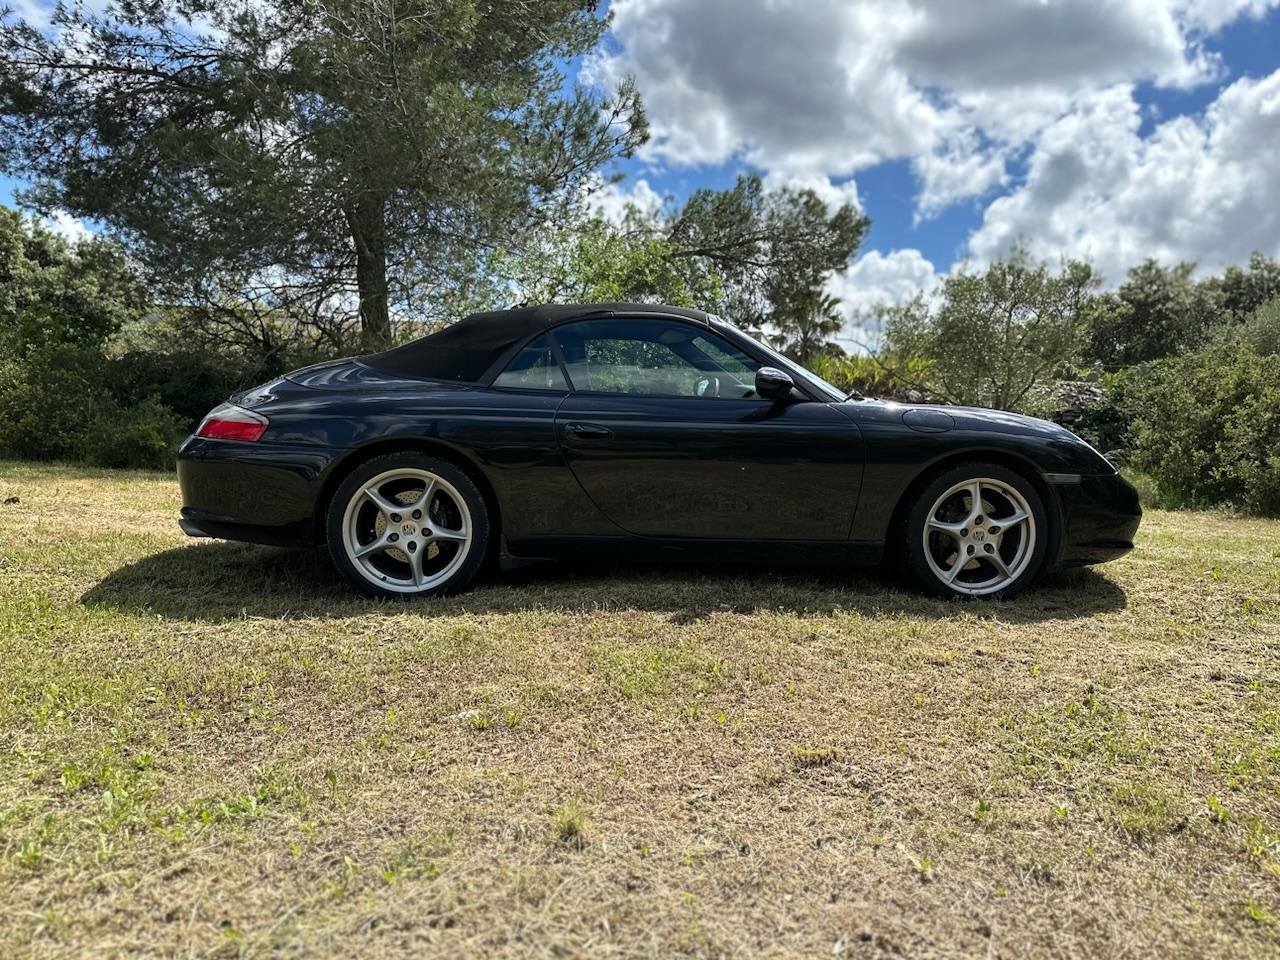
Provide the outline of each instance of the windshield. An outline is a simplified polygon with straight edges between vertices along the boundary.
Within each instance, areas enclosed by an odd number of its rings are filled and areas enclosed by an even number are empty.
[[[734,328],[741,335],[746,337],[767,353],[772,364],[798,377],[815,388],[827,399],[841,401],[847,399],[847,392],[838,388],[761,341],[738,328]]]

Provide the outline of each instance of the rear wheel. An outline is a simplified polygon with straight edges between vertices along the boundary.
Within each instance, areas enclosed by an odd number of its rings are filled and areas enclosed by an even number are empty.
[[[939,596],[1008,598],[1032,583],[1042,568],[1049,537],[1048,521],[1043,502],[1033,485],[1019,474],[1003,466],[985,463],[960,464],[938,476],[923,490],[907,516],[905,558],[909,570],[924,589]]]
[[[402,598],[433,596],[462,590],[472,581],[486,558],[490,534],[488,511],[482,495],[465,472],[446,460],[405,451],[381,456],[357,467],[338,487],[327,515],[327,542],[333,561],[347,581],[366,595]]]

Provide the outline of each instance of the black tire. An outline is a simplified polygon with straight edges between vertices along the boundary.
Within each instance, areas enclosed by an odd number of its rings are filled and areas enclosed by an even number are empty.
[[[405,600],[456,593],[469,586],[488,559],[493,535],[488,507],[481,492],[467,473],[447,460],[408,450],[376,457],[356,467],[336,489],[326,515],[326,541],[332,561],[347,583],[366,596]],[[420,472],[436,478],[438,492],[428,509],[428,522],[432,511],[450,511],[462,530],[469,529],[471,539],[463,545],[444,540],[429,542],[416,539],[425,536],[425,524],[403,517],[406,530],[415,527],[418,532],[406,536],[402,543],[423,543],[419,568],[440,559],[438,580],[420,588],[409,581],[415,577],[406,552],[398,547],[387,547],[379,552],[383,559],[359,561],[349,553],[347,530],[350,507],[352,525],[359,527],[362,518],[368,526],[367,512],[372,509],[375,522],[383,511],[365,503],[365,486],[380,477],[401,471]],[[394,477],[385,483],[410,483],[414,477]],[[388,532],[386,516],[382,517],[382,533]],[[465,504],[465,514],[455,502],[455,498]],[[376,528],[367,535],[377,539]]]
[[[1033,484],[1016,471],[994,463],[972,462],[951,467],[930,480],[910,506],[899,534],[902,562],[906,571],[924,591],[943,598],[1000,600],[1010,598],[1035,582],[1043,568],[1048,547],[1053,537],[1043,499]],[[973,517],[971,494],[953,492],[943,503],[939,501],[957,486],[982,480],[993,481],[979,490],[984,504],[1002,516],[1017,517],[1019,513],[1029,514],[1030,522],[1000,526],[1000,517],[978,517],[985,523],[963,525]],[[966,515],[963,519],[957,514],[944,518],[963,528],[960,535],[926,527],[935,509],[941,513],[961,507]],[[946,568],[959,571],[952,583],[945,579]],[[1029,539],[1029,549],[1019,549],[1023,538]],[[1015,502],[1020,497],[1026,509]],[[988,532],[997,529],[998,537]]]

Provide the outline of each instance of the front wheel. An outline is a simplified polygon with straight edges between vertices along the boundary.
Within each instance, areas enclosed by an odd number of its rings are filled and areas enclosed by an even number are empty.
[[[1048,519],[1042,499],[1030,481],[1010,469],[995,464],[977,463],[957,466],[938,476],[924,489],[907,516],[905,557],[908,569],[925,590],[939,596],[1008,598],[1031,584],[1042,568],[1049,538]]]
[[[446,460],[407,452],[383,455],[357,467],[338,487],[327,515],[327,541],[332,560],[346,580],[366,595],[399,598],[423,597],[455,592],[469,585],[486,559],[491,526],[484,498],[468,474]]]

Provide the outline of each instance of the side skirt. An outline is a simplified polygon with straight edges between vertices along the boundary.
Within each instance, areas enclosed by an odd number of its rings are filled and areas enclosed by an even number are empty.
[[[877,565],[884,556],[884,543],[873,541],[755,541],[720,539],[666,539],[631,537],[588,538],[584,537],[538,537],[509,542],[505,545],[512,560],[554,559],[565,560],[596,560],[604,562],[678,562],[682,561],[705,562],[855,565]]]

